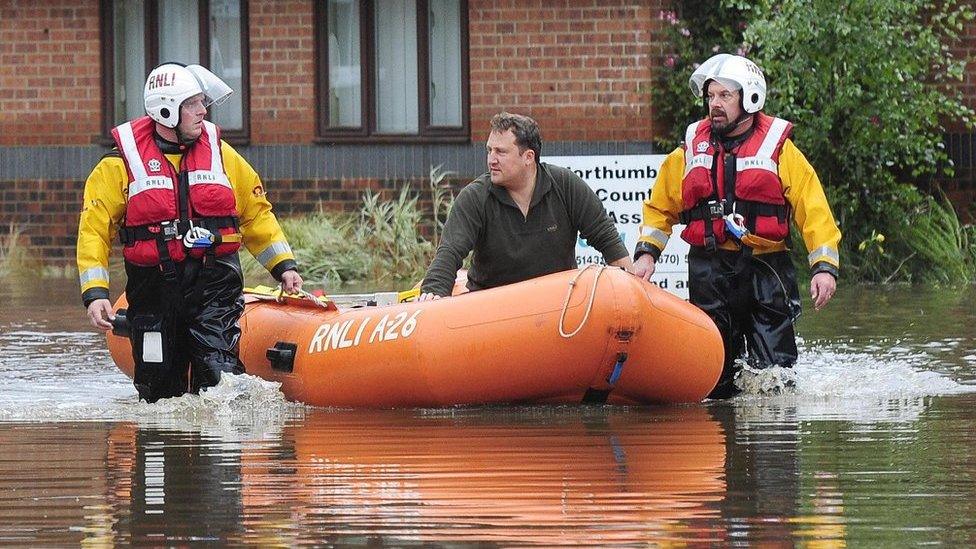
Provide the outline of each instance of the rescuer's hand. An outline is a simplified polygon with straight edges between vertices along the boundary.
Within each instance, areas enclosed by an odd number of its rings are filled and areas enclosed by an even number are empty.
[[[301,288],[304,281],[297,271],[293,270],[289,270],[281,273],[281,285],[284,292],[291,294],[297,294]]]
[[[90,303],[87,309],[87,314],[93,327],[106,331],[112,329],[112,322],[115,318],[111,303],[108,299],[96,299]]]
[[[633,264],[631,272],[636,276],[644,280],[649,280],[655,271],[655,261],[653,256],[648,253],[643,253]]]
[[[814,302],[814,308],[818,311],[824,307],[833,296],[836,290],[836,280],[829,272],[819,272],[812,277],[810,286],[811,296]]]

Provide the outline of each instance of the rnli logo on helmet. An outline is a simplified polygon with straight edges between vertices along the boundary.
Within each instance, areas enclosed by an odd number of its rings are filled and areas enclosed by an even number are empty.
[[[150,77],[147,83],[148,90],[154,90],[158,88],[171,86],[174,85],[176,78],[176,72],[171,72],[169,73],[159,73]]]
[[[159,172],[161,168],[161,162],[156,159],[152,159],[146,164],[151,172]]]
[[[702,141],[697,145],[696,150],[699,153],[703,153],[707,151],[708,147],[708,143],[704,141]]]

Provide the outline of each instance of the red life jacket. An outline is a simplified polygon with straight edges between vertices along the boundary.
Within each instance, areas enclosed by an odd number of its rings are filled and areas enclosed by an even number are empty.
[[[751,135],[733,151],[726,151],[712,142],[711,125],[707,119],[691,124],[686,131],[685,146],[685,173],[682,184],[683,209],[679,218],[686,226],[681,235],[690,245],[710,247],[725,242],[727,238],[723,216],[733,212],[745,217],[745,225],[751,233],[771,241],[783,241],[789,234],[789,206],[786,201],[778,173],[778,161],[784,144],[792,129],[792,123],[757,112]],[[735,160],[734,169],[724,169],[729,156]],[[728,188],[733,189],[731,197]]]
[[[238,215],[235,195],[223,167],[219,129],[212,122],[204,121],[202,135],[184,152],[179,173],[175,170],[156,143],[154,136],[154,121],[146,116],[113,128],[112,134],[126,166],[129,182],[124,226],[120,231],[125,260],[139,266],[155,266],[168,259],[179,262],[187,256],[181,239],[192,224],[205,227],[216,235],[236,235],[238,231]],[[240,247],[240,240],[217,243],[212,250],[216,256],[234,254]],[[192,257],[203,257],[208,248],[194,248],[188,251]]]

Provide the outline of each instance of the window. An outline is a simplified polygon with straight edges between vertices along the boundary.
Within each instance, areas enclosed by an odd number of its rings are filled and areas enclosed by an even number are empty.
[[[317,61],[318,74],[319,134],[328,140],[427,141],[455,141],[468,139],[467,50],[467,0],[324,0],[316,3]]]
[[[247,29],[246,0],[103,0],[103,45],[104,131],[107,136],[111,128],[125,121],[144,115],[143,90],[146,74],[160,62],[177,61],[187,64],[202,64],[224,80],[235,91],[224,103],[212,109],[208,117],[221,127],[227,140],[242,140],[248,136]]]

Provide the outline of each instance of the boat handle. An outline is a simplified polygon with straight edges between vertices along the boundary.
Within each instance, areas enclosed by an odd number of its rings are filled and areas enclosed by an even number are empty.
[[[297,351],[297,344],[279,341],[275,343],[274,347],[267,349],[266,356],[270,362],[272,370],[288,373],[293,372],[294,365],[294,361]]]

